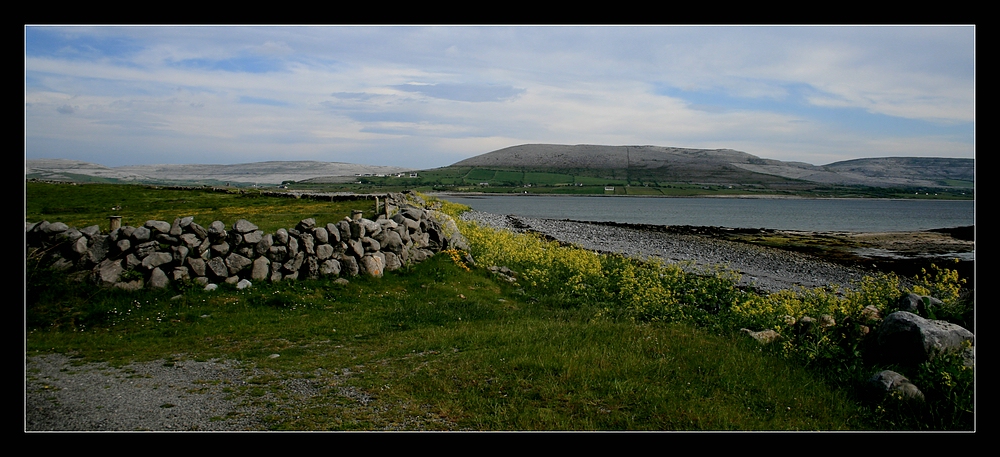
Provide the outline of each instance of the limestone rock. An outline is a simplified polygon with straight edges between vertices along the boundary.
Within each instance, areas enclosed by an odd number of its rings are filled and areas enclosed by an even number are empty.
[[[240,234],[244,234],[253,232],[258,230],[258,226],[244,219],[239,219],[234,223],[233,228],[234,231]]]
[[[877,332],[877,342],[882,356],[887,362],[916,364],[929,360],[942,353],[963,351],[963,342],[974,344],[974,335],[963,327],[945,321],[925,319],[915,314],[905,311],[898,311],[886,316]]]

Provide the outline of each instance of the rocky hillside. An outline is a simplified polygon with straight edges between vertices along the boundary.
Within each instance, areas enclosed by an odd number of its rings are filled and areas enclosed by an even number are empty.
[[[764,159],[744,152],[727,149],[700,149],[648,146],[618,146],[529,144],[509,147],[460,161],[451,166],[458,167],[475,167],[505,169],[534,169],[550,171],[580,171],[585,170],[615,172],[627,171],[630,176],[666,180],[727,183],[776,182],[783,180],[798,180],[826,184],[885,186],[914,186],[943,187],[960,185],[954,181],[974,181],[975,159],[918,158],[889,158],[859,159],[818,166],[805,163]]]

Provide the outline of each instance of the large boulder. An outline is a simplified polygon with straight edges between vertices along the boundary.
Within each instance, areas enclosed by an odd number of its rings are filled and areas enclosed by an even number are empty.
[[[963,343],[974,344],[974,335],[963,327],[946,321],[925,319],[915,314],[905,311],[898,311],[886,316],[877,332],[877,341],[880,353],[885,361],[893,363],[915,364],[930,360],[941,353],[957,353],[963,351]]]

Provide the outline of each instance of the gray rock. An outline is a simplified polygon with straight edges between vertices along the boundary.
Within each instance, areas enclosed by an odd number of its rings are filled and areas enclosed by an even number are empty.
[[[258,256],[266,255],[274,244],[273,239],[273,235],[267,234],[262,236],[260,240],[255,247],[255,251]]]
[[[100,227],[97,225],[92,225],[79,230],[83,235],[89,237],[87,238],[92,238],[100,233]]]
[[[259,230],[256,230],[251,232],[243,234],[243,239],[245,243],[255,245],[260,242],[263,238],[263,232]]]
[[[252,232],[258,230],[258,226],[244,219],[239,219],[234,223],[233,228],[234,231],[240,234],[244,234]]]
[[[328,242],[331,244],[335,244],[341,241],[341,236],[340,230],[337,225],[329,222],[326,226],[326,230],[328,234]]]
[[[360,274],[360,268],[357,261],[355,257],[348,255],[344,255],[340,258],[340,262],[342,266],[342,272],[343,272],[351,276],[356,276]]]
[[[344,220],[337,222],[336,226],[339,232],[340,241],[345,241],[351,238],[352,231],[351,230],[349,221]]]
[[[88,239],[82,236],[77,239],[71,243],[70,247],[72,252],[77,256],[81,256],[88,251]]]
[[[211,245],[211,249],[213,257],[221,257],[227,255],[230,251],[230,247],[229,243],[225,241],[222,241]]]
[[[319,277],[320,267],[319,262],[316,257],[312,256],[308,256],[305,260],[304,265],[305,275],[310,279],[316,279]]]
[[[107,285],[111,285],[118,282],[122,273],[125,271],[120,260],[103,260],[93,271],[93,278],[98,284]]]
[[[236,284],[236,288],[240,290],[248,288],[252,286],[252,282],[246,279],[242,279]]]
[[[174,260],[171,254],[164,252],[154,252],[143,258],[142,262],[142,266],[147,269],[157,269],[159,266],[167,264]]]
[[[217,278],[225,278],[229,276],[229,270],[222,257],[213,257],[206,262],[207,269],[206,273],[210,273]]]
[[[225,262],[228,269],[228,273],[231,275],[236,275],[243,270],[252,265],[253,261],[248,258],[238,254],[233,253],[226,257]]]
[[[183,227],[181,225],[181,218],[175,218],[169,232],[170,236],[178,236],[182,235],[183,231]]]
[[[130,238],[137,243],[143,243],[149,241],[151,237],[151,232],[149,228],[145,227],[136,227],[132,232]]]
[[[360,261],[361,271],[366,274],[375,277],[382,277],[385,268],[383,260],[373,255],[364,255]]]
[[[199,258],[193,257],[188,257],[187,262],[186,262],[192,273],[197,277],[206,276],[206,264],[205,260]]]
[[[920,390],[905,377],[898,373],[890,370],[883,370],[872,377],[869,381],[869,385],[872,390],[879,393],[883,393],[898,392],[903,399],[909,399],[924,400],[924,396]]]
[[[383,252],[385,259],[385,271],[394,271],[399,269],[402,267],[402,263],[399,257],[395,253],[391,252]]]
[[[315,241],[312,235],[307,233],[301,233],[299,236],[299,245],[302,250],[304,250],[307,255],[315,255]]]
[[[175,281],[182,281],[191,279],[190,275],[190,271],[188,267],[182,266],[178,266],[173,269],[171,274],[171,278]]]
[[[382,250],[388,251],[396,253],[400,252],[403,248],[403,242],[399,234],[395,230],[384,231],[383,241],[381,245]]]
[[[148,229],[152,232],[153,231],[163,234],[169,234],[171,229],[171,224],[164,221],[153,220],[149,220],[145,223],[144,227]]]
[[[289,273],[296,272],[300,269],[305,259],[305,253],[300,252],[291,259],[284,263],[284,269]]]
[[[285,262],[288,258],[288,251],[286,246],[271,246],[268,251],[267,257],[273,262]]]
[[[321,227],[315,227],[312,232],[313,236],[315,240],[316,244],[325,244],[329,243],[329,236],[328,232],[325,228]]]
[[[42,232],[48,235],[53,235],[59,233],[64,232],[69,229],[69,226],[61,222],[49,223],[44,223],[47,221],[43,221],[43,224],[39,226]]]
[[[936,298],[928,296],[923,296],[913,293],[908,293],[906,296],[902,297],[899,306],[900,310],[918,314],[926,314],[929,309],[941,307],[943,303],[942,301]]]
[[[338,276],[341,271],[341,267],[340,263],[335,259],[326,259],[320,266],[320,274],[324,276]]]
[[[780,336],[776,331],[772,329],[768,329],[761,331],[753,331],[749,329],[743,328],[740,330],[745,333],[761,344],[768,344],[773,342],[777,340]]]
[[[208,236],[211,240],[216,241],[225,239],[229,235],[225,229],[225,224],[222,222],[217,220],[212,222],[207,230]]]
[[[169,279],[165,273],[159,268],[154,268],[151,273],[148,285],[151,288],[165,288],[169,283]]]
[[[377,252],[381,250],[381,244],[376,240],[370,237],[363,237],[361,240],[364,252]]]
[[[172,259],[175,263],[179,265],[183,265],[186,260],[190,250],[187,246],[177,246],[171,247],[172,254]]]
[[[266,257],[262,256],[253,261],[253,267],[251,275],[251,279],[258,281],[262,281],[267,280],[270,275],[270,262]]]
[[[316,256],[318,260],[322,261],[331,258],[335,251],[333,246],[329,244],[321,244],[316,247]]]
[[[289,236],[288,231],[283,228],[279,228],[274,235],[274,244],[283,246],[287,244],[289,240]]]
[[[92,236],[92,244],[88,250],[87,257],[88,255],[88,261],[92,264],[96,264],[104,260],[110,251],[111,249],[111,241],[109,236],[105,235],[98,235],[100,234]]]
[[[201,244],[201,240],[195,234],[189,233],[184,233],[178,237],[181,243],[188,247],[190,249],[195,249]]]
[[[880,352],[885,361],[896,363],[915,364],[930,360],[941,353],[956,353],[963,350],[963,343],[974,344],[974,335],[960,326],[945,321],[925,319],[915,314],[905,311],[898,311],[889,315],[884,319],[877,332],[877,341]]]
[[[192,222],[185,228],[191,233],[195,235],[200,239],[205,240],[208,236],[208,230],[196,223]]]
[[[304,232],[311,231],[315,227],[316,223],[315,219],[311,218],[307,218],[300,221],[295,227],[297,231]]]

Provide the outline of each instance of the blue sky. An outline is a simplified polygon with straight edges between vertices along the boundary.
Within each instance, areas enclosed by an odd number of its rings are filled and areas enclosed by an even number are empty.
[[[423,168],[438,167],[504,147],[528,143],[638,145],[737,149],[760,157],[821,165],[847,159],[893,156],[974,158],[975,74],[975,26],[496,26],[378,27],[374,26],[216,27],[85,27],[25,26],[25,158],[65,158],[110,166],[175,163],[242,163],[275,160],[311,160]]]

